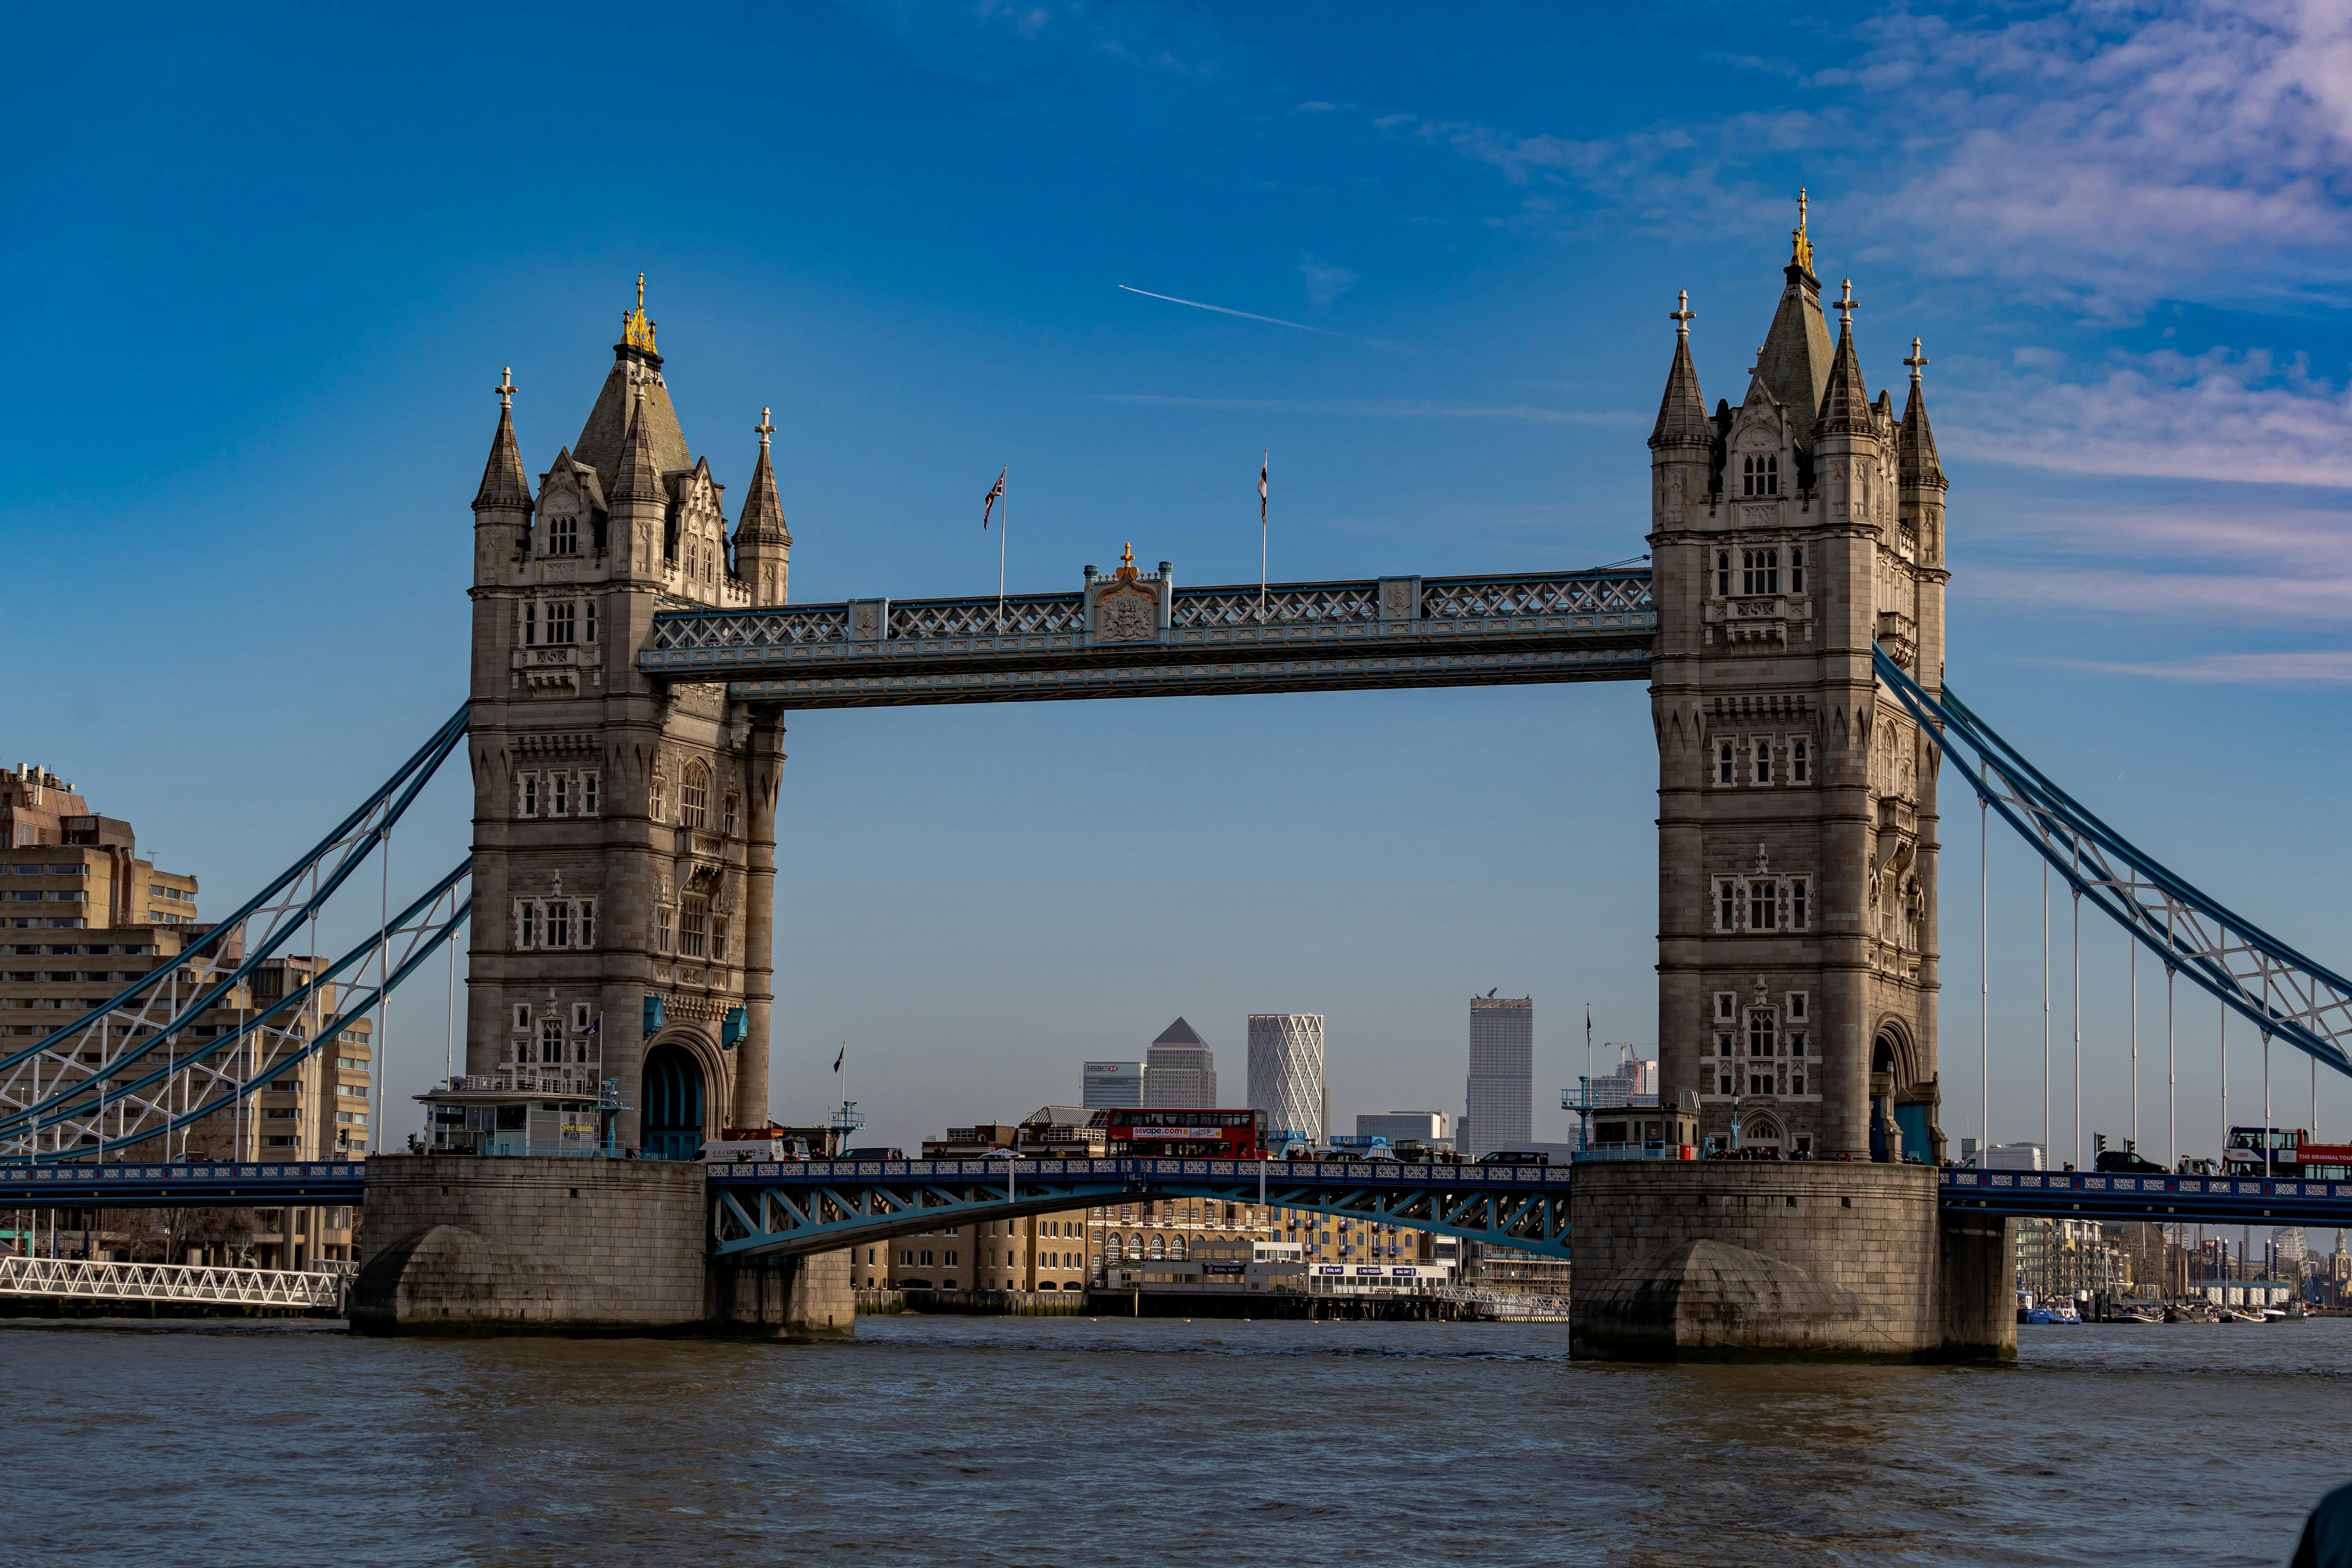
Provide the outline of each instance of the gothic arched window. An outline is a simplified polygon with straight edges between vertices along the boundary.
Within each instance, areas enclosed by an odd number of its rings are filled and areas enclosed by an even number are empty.
[[[685,826],[698,829],[705,826],[708,814],[709,771],[706,765],[698,761],[688,764],[685,773],[682,791],[682,816]]]
[[[1776,1054],[1777,1026],[1774,1013],[1769,1007],[1751,1010],[1749,1020],[1749,1057],[1754,1058],[1769,1058]]]
[[[649,813],[654,821],[660,822],[667,819],[668,794],[667,779],[657,763],[650,780],[649,799]]]
[[[550,520],[547,533],[547,552],[551,555],[577,555],[579,546],[578,522],[576,518],[570,516],[559,516]]]
[[[1773,496],[1778,494],[1778,454],[1748,455],[1743,460],[1743,494],[1748,496]]]

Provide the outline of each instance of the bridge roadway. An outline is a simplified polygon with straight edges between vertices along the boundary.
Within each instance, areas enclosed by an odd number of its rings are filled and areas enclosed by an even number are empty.
[[[1469,577],[1393,577],[1358,581],[1176,588],[1165,574],[1092,578],[1081,592],[927,600],[861,600],[740,610],[677,609],[658,613],[638,668],[656,679],[727,682],[729,696],[796,710],[1087,698],[1647,679],[1657,626],[1647,568]],[[545,658],[571,658],[572,650],[551,647]]]
[[[1118,1159],[746,1163],[706,1166],[717,1257],[807,1254],[920,1231],[1148,1197],[1183,1197],[1285,1207],[1410,1226],[1557,1257],[1568,1257],[1573,1167],[1433,1166],[1392,1163]],[[2352,1182],[1945,1169],[1939,1175],[1943,1207],[2010,1215],[2231,1225],[2352,1226]],[[347,1163],[0,1163],[0,1207],[252,1206],[364,1203],[365,1164]]]

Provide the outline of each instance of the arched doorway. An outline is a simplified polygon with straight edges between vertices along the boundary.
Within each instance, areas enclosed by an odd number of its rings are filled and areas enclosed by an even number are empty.
[[[1777,1157],[1786,1153],[1784,1131],[1779,1121],[1770,1114],[1759,1113],[1743,1122],[1739,1141],[1742,1150],[1769,1151]]]
[[[1870,1072],[1869,1151],[1873,1162],[1899,1162],[1902,1157],[1903,1135],[1895,1115],[1896,1068],[1899,1043],[1891,1032],[1881,1032],[1874,1042]]]
[[[692,1052],[672,1042],[656,1045],[646,1057],[640,1103],[642,1107],[642,1148],[649,1157],[683,1160],[693,1158],[703,1143],[703,1073]]]

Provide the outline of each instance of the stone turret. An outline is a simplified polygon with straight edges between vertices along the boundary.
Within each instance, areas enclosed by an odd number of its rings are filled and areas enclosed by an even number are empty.
[[[1944,499],[1948,487],[1925,404],[1921,371],[1929,363],[1922,351],[1920,338],[1912,339],[1912,356],[1904,362],[1910,372],[1909,389],[1897,438],[1897,472],[1901,521],[1916,533],[1922,564],[1940,569],[1944,563]]]
[[[772,464],[771,439],[773,430],[770,409],[763,406],[761,423],[756,427],[760,447],[745,504],[733,537],[736,572],[757,606],[787,603],[789,555],[792,540],[782,510]]]
[[[512,422],[511,399],[514,391],[509,366],[495,391],[501,400],[499,421],[478,493],[471,505],[476,518],[476,585],[497,583],[501,564],[526,549],[533,509],[530,482],[522,465]]]
[[[609,503],[629,575],[644,578],[660,574],[667,552],[668,500],[650,440],[653,419],[649,416],[642,385],[632,398],[630,415],[610,483]]]
[[[1704,509],[1714,486],[1718,431],[1707,414],[1689,348],[1690,322],[1696,315],[1689,308],[1687,291],[1683,291],[1670,318],[1677,323],[1676,345],[1656,420],[1648,445],[1653,454],[1654,515],[1681,524],[1694,507]]]

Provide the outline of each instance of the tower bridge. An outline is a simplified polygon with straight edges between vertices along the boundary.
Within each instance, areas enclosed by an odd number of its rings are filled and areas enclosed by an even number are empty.
[[[778,1167],[704,1174],[690,1156],[725,1131],[768,1121],[777,816],[788,714],[814,709],[1646,679],[1658,765],[1658,1003],[1662,1098],[1706,1142],[1738,1142],[1797,1163],[1582,1163],[1506,1203],[1484,1174],[1286,1169],[1283,1205],[1389,1216],[1542,1252],[1580,1241],[1594,1343],[1667,1342],[1703,1318],[1734,1348],[1830,1351],[1868,1342],[1885,1353],[2002,1352],[2007,1215],[2143,1213],[2182,1218],[2336,1213],[2342,1191],[2222,1190],[2180,1176],[2158,1193],[1945,1173],[1938,925],[1944,761],[2082,897],[2225,1009],[2334,1070],[2352,1072],[2352,984],[2197,891],[2042,776],[1945,686],[1946,495],[1915,338],[1903,407],[1865,387],[1848,283],[1832,342],[1801,216],[1765,337],[1738,402],[1703,398],[1685,298],[1649,449],[1648,559],[1583,570],[1184,587],[1171,563],[1085,567],[1063,592],[793,604],[791,546],[765,410],[747,493],[736,510],[680,426],[641,290],[583,426],[533,479],[525,468],[508,375],[474,511],[472,664],[467,705],[353,815],[183,957],[169,994],[149,979],[0,1061],[0,1154],[31,1163],[0,1186],[73,1203],[247,1201],[204,1194],[328,1177],[130,1173],[321,1043],[288,1028],[301,994],[212,1038],[188,1020],[302,927],[388,837],[439,761],[463,747],[475,793],[471,854],[324,974],[374,975],[344,1012],[371,1008],[461,929],[468,930],[463,1059],[436,1115],[517,1114],[519,1137],[626,1149],[636,1161],[378,1155],[365,1172],[370,1259],[357,1298],[374,1321],[814,1324],[828,1247],[1100,1191],[1212,1196],[1273,1173],[1172,1171],[1145,1161],[1055,1170],[966,1171]],[[630,1287],[562,1261],[611,1251],[623,1235],[667,1260]],[[1909,1294],[1868,1296],[1893,1269]]]

